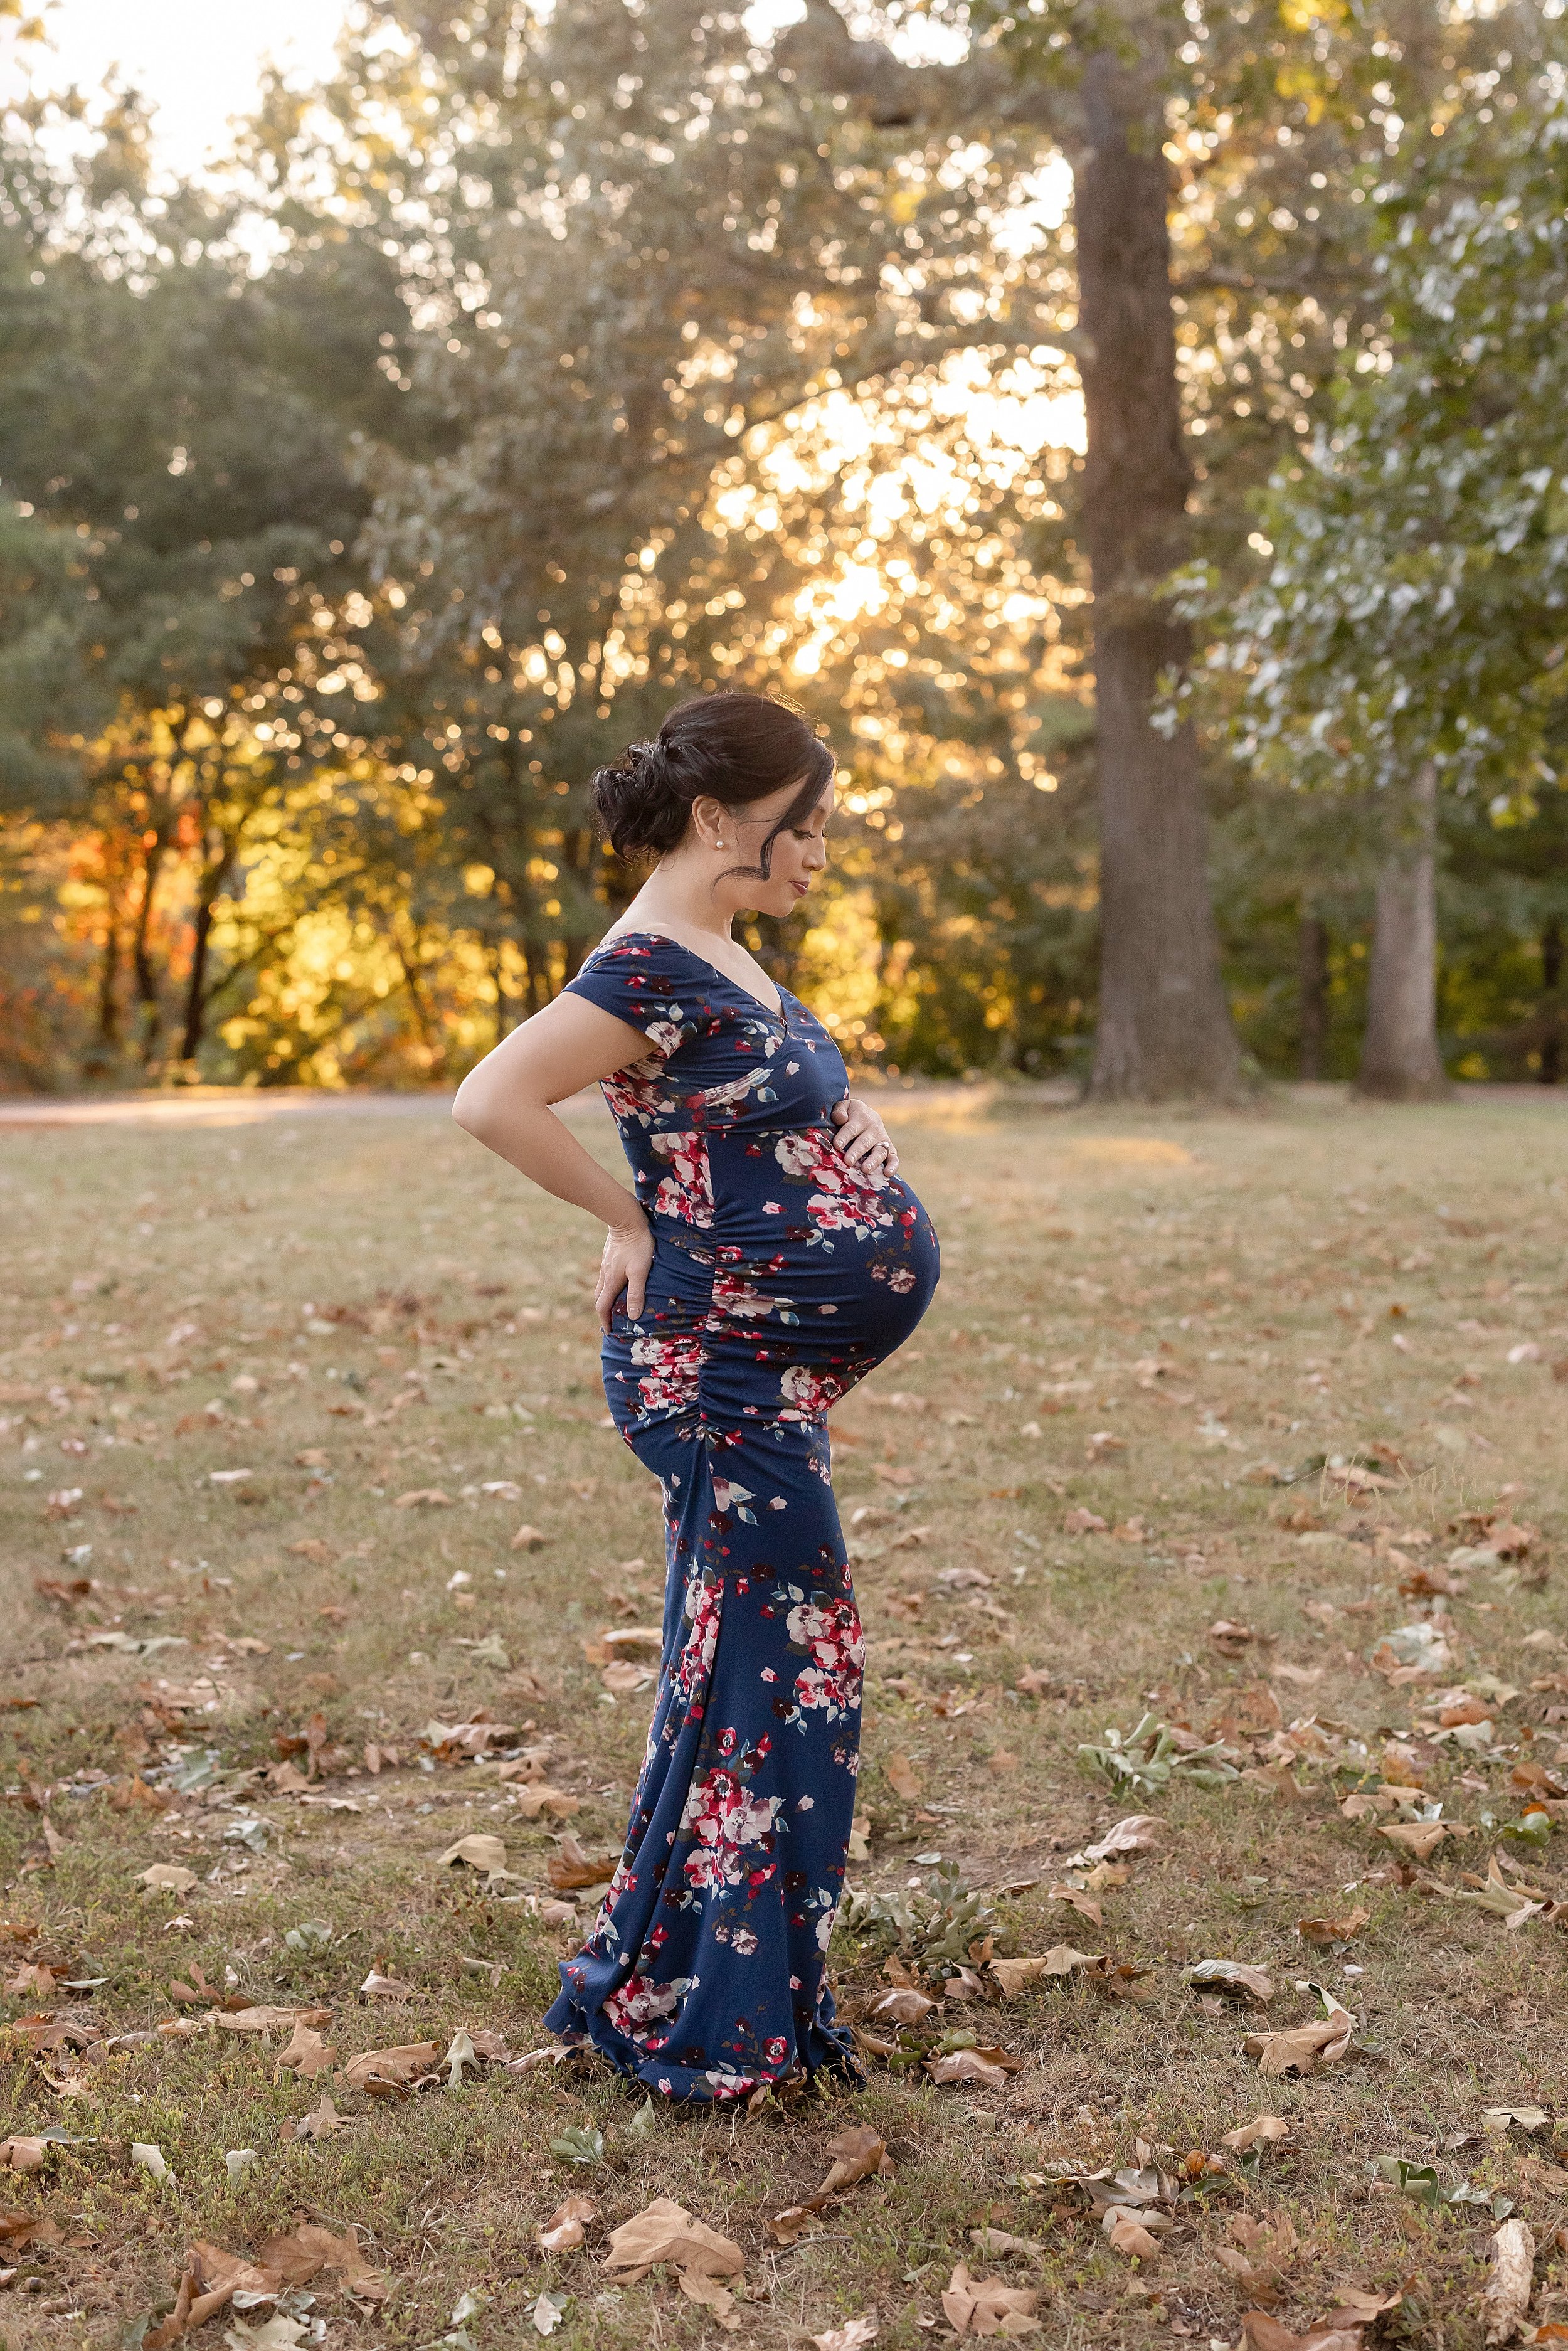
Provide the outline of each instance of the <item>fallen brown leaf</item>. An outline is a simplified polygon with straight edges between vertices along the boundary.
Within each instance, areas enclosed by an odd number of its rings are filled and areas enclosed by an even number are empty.
[[[1342,2328],[1324,2325],[1312,2327],[1302,2335],[1279,2323],[1264,2311],[1251,2308],[1242,2314],[1243,2340],[1248,2351],[1363,2351],[1363,2335],[1360,2327]]]
[[[1260,2072],[1266,2076],[1303,2075],[1337,2062],[1348,2050],[1354,2032],[1354,2017],[1336,2002],[1326,2018],[1300,2026],[1249,2036],[1244,2044],[1246,2053],[1258,2059]]]
[[[745,2266],[741,2248],[699,2220],[673,2200],[660,2196],[612,2233],[602,2266],[625,2274],[627,2283],[639,2283],[655,2265],[664,2262],[706,2275],[720,2277],[740,2275]]]
[[[874,2307],[866,2313],[850,2320],[843,2325],[811,2335],[809,2339],[817,2351],[862,2351],[876,2339],[880,2327],[878,2314]]]
[[[998,2278],[974,2280],[962,2262],[955,2267],[941,2297],[944,2311],[960,2339],[970,2336],[1015,2335],[1037,2331],[1039,2323],[1035,2316],[1040,2295],[1036,2290],[1010,2288]]]
[[[1140,2223],[1126,2207],[1113,2204],[1105,2212],[1102,2224],[1102,2230],[1116,2252],[1126,2257],[1146,2260],[1156,2258],[1159,2252],[1157,2241],[1148,2229]]]
[[[868,2011],[869,2017],[876,2022],[917,2024],[932,2013],[937,2003],[914,1988],[896,1988],[874,1999]]]
[[[1071,1975],[1078,1968],[1092,1969],[1098,1964],[1093,1957],[1067,1945],[1058,1945],[1039,1958],[991,1959],[988,1969],[1008,2000],[1014,1997],[1030,1983],[1041,1979]]]
[[[288,2070],[296,2073],[302,2081],[312,2080],[321,2074],[330,2072],[336,2063],[337,2050],[324,2041],[319,2032],[302,2022],[297,2022],[291,2039],[277,2058],[277,2071]]]
[[[507,1849],[500,1837],[489,1833],[472,1833],[461,1838],[437,1856],[437,1866],[462,1865],[479,1870],[490,1876],[506,1876]]]
[[[896,1752],[888,1758],[884,1775],[895,1793],[906,1802],[915,1802],[921,1792],[921,1782],[908,1756],[901,1752]]]
[[[1385,1839],[1408,1853],[1417,1861],[1425,1862],[1451,1832],[1448,1824],[1440,1822],[1424,1822],[1413,1823],[1385,1823],[1379,1826],[1376,1833]]]
[[[586,1853],[574,1836],[568,1833],[561,1837],[559,1854],[551,1856],[547,1864],[547,1875],[550,1885],[559,1892],[596,1886],[610,1882],[618,1865],[618,1856],[609,1855],[593,1856]]]
[[[1098,1928],[1103,1925],[1103,1905],[1087,1892],[1066,1884],[1057,1884],[1048,1889],[1048,1899],[1065,1903]]]
[[[343,2069],[343,2080],[350,2088],[404,2087],[430,2071],[441,2053],[441,2044],[434,2040],[363,2053],[350,2060]]]
[[[222,2029],[237,2033],[262,2032],[287,2030],[296,2033],[300,2026],[314,2027],[330,2022],[330,2009],[299,2009],[262,2004],[246,2006],[233,2012],[219,2009],[214,2012],[214,2021]]]
[[[1279,2143],[1290,2136],[1291,2125],[1281,2116],[1260,2115],[1225,2136],[1219,2144],[1239,2152],[1245,2152],[1256,2145]]]
[[[281,2136],[297,2141],[334,2137],[350,2126],[350,2119],[339,2114],[329,2095],[323,2092],[319,2106],[295,2121],[283,2124]]]
[[[1346,1914],[1299,1921],[1295,1930],[1303,1941],[1317,1945],[1327,1945],[1350,1939],[1370,1922],[1371,1913],[1358,1906]]]
[[[1482,2297],[1487,2309],[1486,2345],[1498,2346],[1511,2342],[1522,2327],[1531,2298],[1536,2242],[1525,2221],[1516,2217],[1504,2220],[1491,2238],[1490,2251],[1490,2274]]]
[[[559,2253],[576,2249],[584,2243],[587,2227],[598,2219],[598,2207],[591,2198],[580,2195],[568,2196],[536,2232],[537,2241],[547,2253]]]
[[[681,2293],[688,2300],[712,2312],[719,2326],[727,2331],[737,2331],[742,2322],[735,2311],[735,2297],[732,2292],[709,2274],[687,2265],[676,2269],[676,2283]]]
[[[381,2301],[390,2291],[386,2279],[368,2265],[353,2234],[339,2235],[319,2224],[304,2221],[289,2231],[267,2238],[258,2249],[257,2262],[277,2272],[290,2287],[303,2285],[325,2270],[340,2273],[349,2291],[363,2300]]]
[[[961,2049],[928,2061],[928,2067],[933,2082],[941,2087],[966,2084],[994,2088],[1004,2087],[1009,2074],[1022,2070],[1024,2061],[998,2047]]]

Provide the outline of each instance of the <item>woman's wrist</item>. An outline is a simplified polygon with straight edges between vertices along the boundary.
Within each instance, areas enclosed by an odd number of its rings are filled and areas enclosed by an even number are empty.
[[[609,1223],[609,1232],[629,1238],[645,1236],[647,1229],[647,1219],[640,1203],[632,1197],[628,1197],[624,1210]]]

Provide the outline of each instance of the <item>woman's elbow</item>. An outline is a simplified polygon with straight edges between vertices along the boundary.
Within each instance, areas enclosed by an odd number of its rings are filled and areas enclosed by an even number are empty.
[[[468,1133],[483,1142],[493,1123],[495,1106],[492,1092],[475,1071],[460,1083],[451,1106],[451,1113],[455,1121]]]

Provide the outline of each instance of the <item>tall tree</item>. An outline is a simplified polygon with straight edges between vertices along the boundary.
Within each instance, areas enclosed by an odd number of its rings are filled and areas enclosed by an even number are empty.
[[[1559,71],[1536,71],[1503,95],[1509,102],[1458,117],[1381,193],[1375,261],[1389,328],[1381,351],[1343,373],[1306,460],[1278,478],[1260,514],[1272,569],[1241,606],[1225,664],[1246,682],[1243,730],[1247,753],[1301,781],[1376,800],[1389,851],[1379,889],[1362,1084],[1369,1092],[1417,1098],[1443,1088],[1435,1029],[1435,849],[1439,790],[1490,805],[1497,817],[1530,809],[1538,786],[1558,774],[1562,681],[1568,638],[1568,492],[1563,487],[1562,420],[1568,387],[1564,264],[1568,259],[1568,116]]]
[[[1083,380],[1090,440],[1071,525],[1092,581],[1102,824],[1102,1006],[1093,1090],[1105,1097],[1233,1091],[1237,1051],[1218,975],[1214,925],[1205,877],[1197,748],[1180,716],[1162,716],[1166,678],[1186,659],[1186,625],[1163,591],[1169,566],[1195,545],[1230,575],[1247,565],[1245,494],[1306,421],[1314,384],[1367,319],[1362,208],[1392,156],[1448,118],[1467,72],[1503,78],[1540,47],[1539,11],[1529,5],[1479,13],[1422,0],[1354,0],[1312,11],[1285,0],[1174,6],[1166,0],[1040,0],[1026,11],[992,0],[946,8],[886,7],[889,40],[921,15],[946,17],[962,51],[951,63],[909,66],[883,41],[853,39],[833,0],[808,0],[805,23],[784,44],[793,68],[853,99],[873,121],[989,134],[1033,127],[1051,138],[1071,169],[1079,304],[1073,347]]]
[[[152,194],[139,111],[121,101],[79,172],[51,172],[39,141],[16,124],[0,162],[0,297],[7,316],[0,372],[0,470],[37,546],[70,547],[65,576],[11,661],[50,659],[57,691],[8,698],[13,721],[3,778],[14,809],[79,815],[97,845],[79,879],[100,897],[99,1058],[107,1068],[125,1043],[147,1069],[193,1063],[215,996],[240,974],[213,967],[213,922],[267,789],[338,732],[327,695],[348,682],[317,656],[308,583],[319,578],[343,595],[357,579],[349,556],[370,502],[353,465],[350,434],[407,422],[373,359],[407,337],[408,317],[386,257],[325,217],[256,277],[235,241],[235,205],[191,190]],[[104,353],[114,353],[112,396],[105,398]]]

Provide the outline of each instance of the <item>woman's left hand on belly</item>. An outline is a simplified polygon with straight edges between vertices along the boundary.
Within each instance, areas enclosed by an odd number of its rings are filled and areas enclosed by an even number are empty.
[[[891,1176],[898,1167],[898,1155],[882,1118],[870,1104],[852,1095],[832,1105],[831,1115],[836,1130],[834,1137],[835,1147],[851,1162],[870,1174]]]

